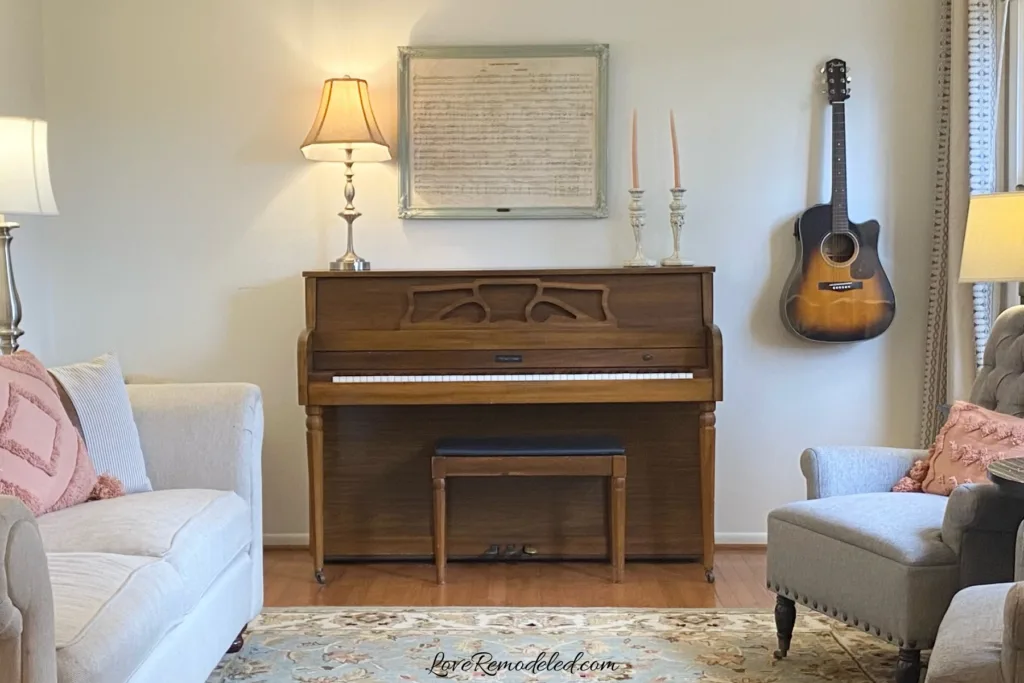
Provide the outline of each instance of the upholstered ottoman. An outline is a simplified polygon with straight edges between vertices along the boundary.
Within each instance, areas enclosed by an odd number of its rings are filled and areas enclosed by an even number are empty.
[[[920,671],[920,650],[932,647],[945,610],[959,587],[960,557],[940,538],[948,498],[924,493],[896,493],[886,492],[836,496],[793,503],[774,510],[768,515],[767,588],[777,593],[776,618],[779,642],[778,658],[785,657],[789,648],[796,614],[796,602],[884,638],[901,648],[895,680],[917,683]]]

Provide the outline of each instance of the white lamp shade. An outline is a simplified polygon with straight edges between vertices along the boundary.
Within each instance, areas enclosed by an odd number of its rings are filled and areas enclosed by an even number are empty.
[[[0,117],[0,214],[56,215],[58,212],[49,177],[47,137],[47,124],[44,120],[16,117]]]

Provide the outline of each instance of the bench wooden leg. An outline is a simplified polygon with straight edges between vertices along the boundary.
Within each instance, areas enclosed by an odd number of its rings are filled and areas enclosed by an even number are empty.
[[[614,583],[621,583],[624,579],[625,537],[626,533],[625,519],[626,511],[626,481],[624,477],[612,477],[610,481],[611,493],[611,542],[613,577]]]
[[[433,485],[434,496],[433,505],[433,529],[434,551],[436,570],[436,580],[439,585],[445,584],[446,578],[446,489],[444,478],[433,478]]]

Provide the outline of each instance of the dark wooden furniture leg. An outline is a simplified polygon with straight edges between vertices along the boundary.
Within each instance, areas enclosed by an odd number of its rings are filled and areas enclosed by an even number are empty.
[[[700,407],[699,426],[699,439],[701,486],[701,495],[703,550],[703,564],[707,582],[714,583],[715,507],[715,438],[716,428],[715,403],[702,403]]]
[[[921,668],[921,654],[919,650],[901,649],[899,651],[894,680],[897,683],[919,683]]]
[[[309,530],[309,543],[314,565],[314,577],[320,585],[326,584],[324,572],[323,502],[323,408],[319,406],[306,406],[307,416],[306,422],[307,432],[307,449],[310,485],[311,526]]]
[[[774,613],[778,640],[778,648],[774,654],[775,659],[785,658],[789,650],[796,619],[796,606],[794,601],[779,595],[777,599]]]
[[[243,628],[240,632],[227,651],[227,654],[234,654],[240,651],[244,645],[244,635],[247,627],[243,627]]]

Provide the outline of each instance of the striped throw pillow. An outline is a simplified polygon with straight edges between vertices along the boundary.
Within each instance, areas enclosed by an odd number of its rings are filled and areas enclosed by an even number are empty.
[[[119,479],[127,494],[153,491],[147,472],[139,436],[118,359],[115,354],[105,354],[91,361],[50,368],[49,372],[60,384],[74,408],[71,418],[80,429],[88,452],[96,472],[101,475],[108,474]]]

